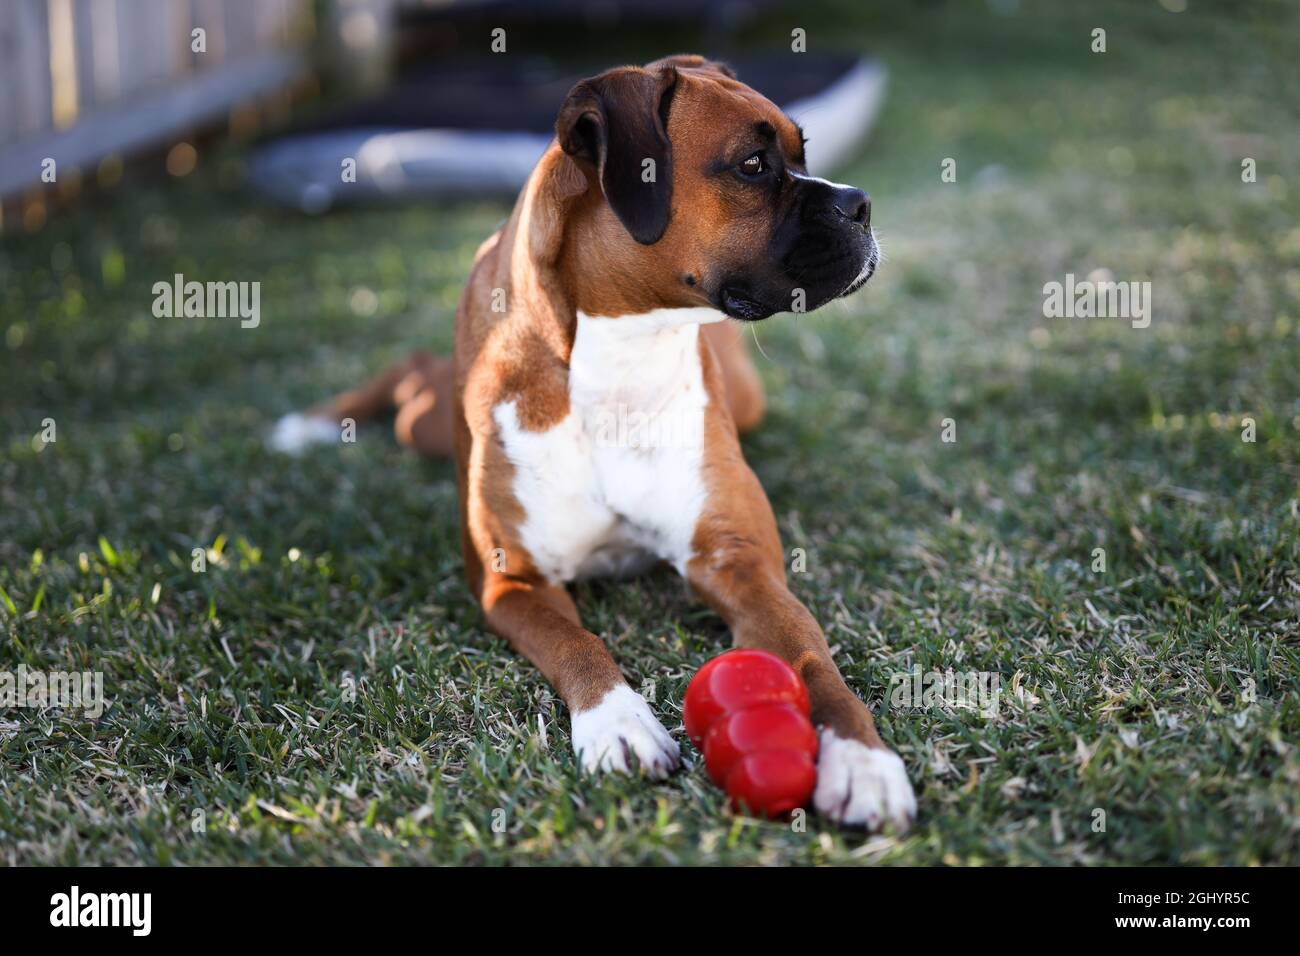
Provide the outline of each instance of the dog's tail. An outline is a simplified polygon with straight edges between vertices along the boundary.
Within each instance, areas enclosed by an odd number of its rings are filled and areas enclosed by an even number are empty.
[[[451,359],[417,351],[358,388],[344,392],[303,412],[290,413],[279,420],[268,438],[271,447],[287,454],[299,454],[311,445],[348,441],[355,426],[394,408],[398,410],[395,429],[399,441],[429,455],[451,455],[452,449],[451,389],[455,386]]]

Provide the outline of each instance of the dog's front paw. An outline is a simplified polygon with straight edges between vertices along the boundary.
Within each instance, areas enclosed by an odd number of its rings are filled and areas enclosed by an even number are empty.
[[[631,773],[635,762],[645,774],[657,779],[665,777],[680,766],[680,748],[656,718],[645,700],[628,686],[624,685],[611,690],[596,707],[574,714],[572,718],[572,741],[581,766],[587,772],[606,771]]]
[[[823,728],[820,735],[817,784],[814,794],[814,805],[818,812],[839,823],[876,829],[888,821],[901,833],[909,827],[917,814],[916,801],[901,758],[890,750],[869,747],[856,740],[839,737],[830,728]]]

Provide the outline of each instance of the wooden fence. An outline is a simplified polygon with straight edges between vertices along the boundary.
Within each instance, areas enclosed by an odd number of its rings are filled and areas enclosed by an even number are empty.
[[[300,41],[311,28],[309,0],[4,0],[0,5],[0,198],[41,183],[42,162],[53,157],[60,168],[82,169],[109,155],[160,144],[177,131],[217,118],[239,102],[283,88],[304,65]]]

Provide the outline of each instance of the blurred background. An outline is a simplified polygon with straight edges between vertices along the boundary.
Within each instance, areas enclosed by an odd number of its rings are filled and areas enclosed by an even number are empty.
[[[263,136],[269,141],[251,153],[249,182],[269,197],[317,214],[340,202],[514,194],[551,139],[557,105],[575,82],[625,60],[641,62],[679,43],[730,59],[775,100],[805,116],[819,136],[824,167],[842,161],[870,124],[884,88],[882,67],[859,51],[830,47],[808,50],[806,27],[793,27],[788,49],[744,42],[743,31],[782,6],[774,0],[735,0],[709,7],[679,0],[521,2],[513,0],[156,0],[22,0],[0,26],[6,84],[13,97],[0,117],[0,146],[4,147],[0,192],[25,230],[42,225],[48,202],[77,196],[83,185],[115,186],[124,162],[164,149],[167,172],[187,176],[197,164],[199,146]]]
[[[1291,2],[940,0],[430,2],[382,0],[5,0],[0,18],[0,664],[94,665],[117,703],[96,725],[0,714],[0,844],[11,861],[477,860],[500,861],[1256,862],[1297,859],[1296,695],[1300,442],[1300,6]],[[815,841],[760,827],[710,843],[719,811],[690,779],[651,791],[607,781],[565,784],[594,806],[674,818],[653,835],[556,808],[553,755],[521,731],[536,708],[558,729],[568,724],[541,681],[484,631],[462,583],[452,466],[402,453],[384,426],[294,461],[269,453],[263,439],[278,416],[351,386],[415,348],[450,349],[453,313],[475,249],[504,219],[571,81],[604,68],[681,51],[721,58],[809,127],[811,166],[869,190],[886,261],[862,294],[808,316],[780,316],[747,330],[770,395],[769,421],[744,443],[791,546],[813,556],[794,586],[824,624],[849,682],[867,693],[919,785],[923,819],[912,838],[860,846],[835,833]],[[588,583],[577,588],[590,627],[611,637],[633,684],[656,679],[671,708],[692,668],[718,651],[724,632],[664,574],[626,584]],[[995,726],[963,714],[889,714],[878,689],[910,666],[993,670],[1027,702]],[[1152,282],[1152,323],[1046,317],[1043,286],[1067,278]],[[154,316],[154,285],[180,273],[188,280],[260,283],[260,320]],[[514,809],[505,842],[465,837],[506,794]],[[362,681],[355,719],[332,704],[343,671]],[[191,840],[187,813],[198,804],[230,824]],[[1109,835],[1076,824],[1102,804],[1113,813]],[[1235,724],[1247,681],[1260,704]],[[334,816],[305,814],[326,796],[340,802]],[[257,807],[295,805],[297,825]],[[1106,548],[1105,578],[1091,570],[1095,548]],[[276,703],[312,718],[285,724]]]

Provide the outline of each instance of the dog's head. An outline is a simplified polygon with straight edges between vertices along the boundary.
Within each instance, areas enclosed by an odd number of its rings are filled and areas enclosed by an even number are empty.
[[[602,190],[605,240],[641,274],[655,276],[657,304],[664,307],[708,303],[735,319],[758,320],[783,311],[807,311],[858,289],[873,275],[879,254],[870,226],[870,198],[861,190],[808,176],[805,164],[805,144],[801,129],[769,100],[736,79],[729,68],[697,56],[675,56],[645,66],[616,68],[575,85],[556,119],[558,144]]]

